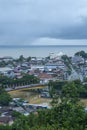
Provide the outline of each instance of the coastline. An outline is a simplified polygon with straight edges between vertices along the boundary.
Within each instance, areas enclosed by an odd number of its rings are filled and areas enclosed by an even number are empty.
[[[17,45],[13,46],[8,46],[10,45],[4,46],[5,45],[1,46],[0,47],[0,57],[7,56],[12,56],[13,58],[17,58],[21,55],[23,55],[25,57],[29,57],[29,56],[33,57],[37,56],[35,57],[45,57],[49,56],[50,53],[56,53],[63,52],[63,54],[65,54],[69,56],[73,56],[76,52],[83,50],[83,51],[87,52],[87,45],[39,45],[35,46],[37,45],[33,45],[25,46],[27,45],[21,46],[15,46]]]

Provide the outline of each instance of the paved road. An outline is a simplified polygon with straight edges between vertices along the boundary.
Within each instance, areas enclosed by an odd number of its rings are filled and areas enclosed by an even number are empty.
[[[74,70],[72,66],[72,72],[68,79],[68,80],[72,80],[81,79],[79,80],[83,81],[83,76],[79,73],[76,72],[75,69]]]

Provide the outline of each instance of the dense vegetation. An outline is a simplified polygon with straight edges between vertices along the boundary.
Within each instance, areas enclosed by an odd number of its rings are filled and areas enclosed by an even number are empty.
[[[53,91],[52,97],[53,95],[52,107],[51,109],[41,110],[35,113],[31,113],[30,115],[26,117],[22,115],[18,116],[17,120],[16,120],[12,126],[0,126],[0,130],[87,130],[87,114],[84,109],[84,107],[79,101],[80,93],[82,90],[83,89],[81,83],[79,81],[76,81],[72,82],[68,82],[64,84],[60,83],[62,87],[60,97],[58,95],[56,91]],[[56,85],[51,84],[50,82],[50,88],[51,90],[51,85],[53,90],[53,86],[56,86],[55,89],[58,87]],[[57,88],[60,90],[60,87]]]
[[[14,78],[14,79],[9,78],[5,76],[0,76],[0,81],[2,86],[5,87],[13,87],[17,86],[26,85],[32,84],[39,83],[39,79],[36,77],[32,75],[27,75],[27,74],[22,77],[23,78],[18,79]]]
[[[64,62],[65,66],[66,65],[68,69],[68,71],[67,71],[70,76],[72,69],[71,65],[71,61],[69,57],[66,55],[64,55],[61,57]]]
[[[54,93],[55,93],[59,96],[61,96],[61,94],[63,86],[67,84],[69,82],[67,81],[50,81],[49,84],[49,88],[51,97],[53,97]],[[74,81],[73,81],[77,87],[79,92],[79,98],[87,98],[87,84],[82,84],[80,80],[76,80]],[[80,89],[79,90],[79,88],[80,88]]]
[[[75,56],[82,56],[85,60],[87,57],[87,53],[84,51],[80,51],[76,53],[75,52]]]
[[[0,88],[0,105],[3,106],[8,106],[10,101],[12,100],[9,94],[2,88]]]

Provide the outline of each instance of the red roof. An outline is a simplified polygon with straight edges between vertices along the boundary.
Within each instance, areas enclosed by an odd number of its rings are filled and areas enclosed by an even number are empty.
[[[37,76],[41,79],[51,79],[52,77],[52,75],[45,73],[41,73]]]

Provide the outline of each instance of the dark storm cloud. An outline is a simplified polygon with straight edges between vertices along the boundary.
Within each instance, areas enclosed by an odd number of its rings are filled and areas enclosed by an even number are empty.
[[[30,44],[37,39],[46,37],[60,39],[87,39],[87,1],[85,0],[8,0],[0,0],[0,44]]]

